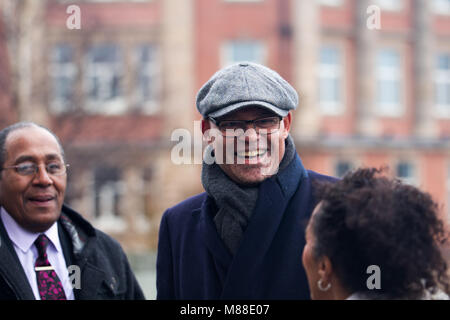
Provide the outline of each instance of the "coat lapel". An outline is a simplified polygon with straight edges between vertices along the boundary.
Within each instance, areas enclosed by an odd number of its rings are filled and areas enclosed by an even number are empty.
[[[3,225],[3,223],[0,218],[0,276],[3,276],[4,278],[12,288],[11,288],[16,294],[18,299],[29,300],[35,300],[34,294],[31,287],[29,283],[26,275],[21,265],[20,261],[15,252],[12,244]]]
[[[252,287],[247,284],[253,282],[253,278],[258,275],[258,271],[263,262],[276,234],[290,200],[298,188],[300,182],[307,174],[297,154],[294,159],[285,170],[275,177],[267,179],[260,185],[258,200],[253,215],[245,232],[239,249],[234,257],[228,273],[222,296],[223,299],[248,299],[254,296],[248,289]]]
[[[258,268],[261,264],[277,230],[287,205],[281,190],[276,182],[272,180],[268,180],[262,183],[260,190],[261,194],[266,195],[259,198],[256,206],[254,215],[250,221],[239,248],[234,257],[229,269],[221,298],[224,299],[243,299],[252,297],[247,284],[253,282],[253,278],[258,272]]]
[[[248,284],[252,282],[264,260],[278,229],[289,202],[298,187],[299,183],[307,174],[297,154],[294,159],[288,167],[275,177],[267,179],[260,184],[259,194],[253,215],[243,236],[240,247],[233,257],[230,253],[219,235],[213,220],[213,216],[217,211],[213,199],[208,196],[200,209],[201,225],[205,243],[216,264],[220,266],[219,274],[223,285],[223,289],[220,298],[225,299],[247,299],[252,297],[251,288]]]

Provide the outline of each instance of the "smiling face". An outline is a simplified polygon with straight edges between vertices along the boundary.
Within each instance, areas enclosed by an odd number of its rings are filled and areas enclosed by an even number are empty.
[[[32,126],[13,131],[9,134],[5,144],[6,155],[4,167],[8,167],[26,163],[32,163],[39,166],[39,172],[34,175],[22,176],[13,169],[5,169],[0,172],[0,204],[12,217],[17,223],[25,229],[32,232],[44,232],[60,217],[66,186],[66,174],[59,176],[49,175],[45,169],[46,165],[55,162],[64,163],[60,147],[55,137],[43,128]]]
[[[256,185],[277,172],[280,163],[284,155],[285,149],[285,139],[288,137],[291,120],[291,115],[290,113],[281,121],[279,130],[268,135],[259,134],[249,125],[244,135],[237,137],[224,137],[220,135],[215,135],[215,139],[212,143],[216,153],[216,158],[221,155],[218,151],[222,150],[223,157],[224,161],[220,161],[219,165],[228,176],[237,183],[243,185]],[[228,114],[220,118],[219,121],[230,120],[253,120],[276,116],[272,112],[260,107],[252,106]],[[203,130],[211,128],[218,128],[210,121],[204,120]]]

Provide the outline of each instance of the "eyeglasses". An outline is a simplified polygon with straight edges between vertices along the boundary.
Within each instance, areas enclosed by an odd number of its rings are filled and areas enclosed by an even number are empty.
[[[228,137],[238,137],[244,134],[245,131],[249,124],[253,127],[258,134],[264,134],[268,135],[273,133],[279,130],[282,118],[277,116],[272,116],[274,117],[269,117],[252,120],[228,120],[218,121],[212,118],[209,118],[219,129],[222,135]]]
[[[6,167],[2,168],[2,170],[9,169],[14,169],[20,175],[25,176],[29,176],[37,174],[39,170],[39,166],[34,163],[24,163],[18,165]],[[53,162],[45,165],[46,172],[50,175],[56,176],[60,176],[66,174],[69,164],[65,164],[58,162]]]

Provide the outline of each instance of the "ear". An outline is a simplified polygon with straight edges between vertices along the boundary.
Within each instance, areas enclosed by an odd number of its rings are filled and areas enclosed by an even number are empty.
[[[201,123],[201,127],[203,139],[205,141],[209,144],[211,144],[214,140],[213,138],[214,136],[210,134],[211,127],[211,123],[210,120],[206,119],[202,119]]]
[[[205,132],[211,128],[211,125],[209,120],[207,119],[202,119],[201,122],[201,126],[202,134],[205,135]]]
[[[323,280],[329,282],[331,278],[333,271],[333,269],[331,261],[327,256],[322,256],[319,261],[318,266],[318,271],[320,278],[325,279]]]
[[[290,112],[283,118],[282,122],[283,121],[284,128],[283,135],[284,138],[288,138],[287,137],[289,133],[292,121],[292,113]]]

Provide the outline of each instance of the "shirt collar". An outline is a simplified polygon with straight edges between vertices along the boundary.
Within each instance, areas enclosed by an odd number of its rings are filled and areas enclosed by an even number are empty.
[[[20,226],[3,207],[0,207],[0,215],[8,235],[12,242],[25,253],[30,249],[34,242],[41,233],[34,233],[27,230]],[[55,222],[50,228],[43,233],[47,236],[54,247],[58,252],[61,252],[62,248],[59,240],[57,223]]]

